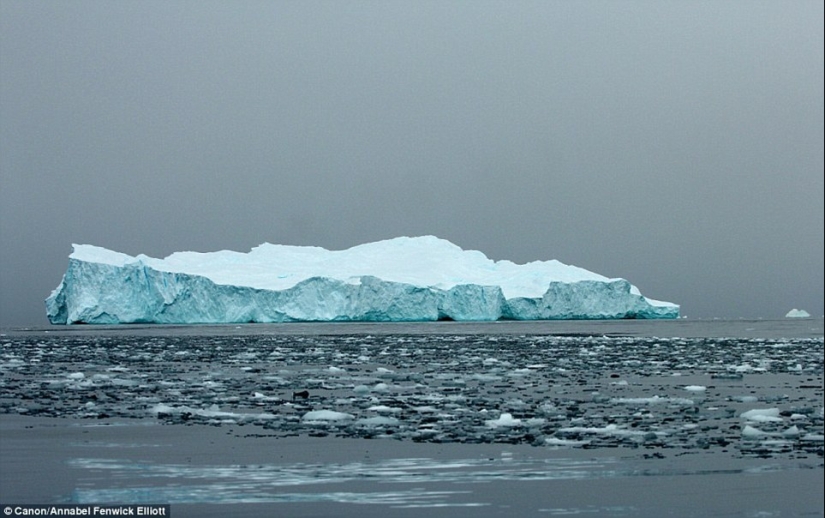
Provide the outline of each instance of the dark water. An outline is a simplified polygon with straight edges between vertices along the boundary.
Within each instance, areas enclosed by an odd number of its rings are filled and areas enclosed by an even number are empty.
[[[520,322],[506,321],[473,323],[469,322],[393,323],[306,323],[223,325],[208,325],[188,326],[184,325],[54,326],[23,328],[1,328],[0,333],[9,336],[72,335],[179,336],[276,335],[343,335],[398,334],[431,335],[435,334],[510,335],[581,335],[686,337],[690,338],[713,337],[758,338],[821,338],[823,334],[823,319],[785,319],[772,320],[726,320],[722,319],[702,320],[685,319],[663,320],[531,321]]]
[[[64,501],[109,503],[237,504],[307,504],[289,507],[291,514],[316,508],[312,504],[342,505],[323,510],[344,515],[352,505],[368,505],[370,509],[474,509],[478,516],[508,509],[502,500],[541,487],[601,488],[606,494],[643,475],[652,486],[674,493],[669,502],[651,503],[645,496],[620,506],[594,497],[591,505],[572,496],[560,502],[537,501],[521,510],[545,515],[681,515],[672,480],[714,482],[704,491],[750,491],[739,487],[744,473],[777,494],[773,508],[769,502],[751,508],[741,494],[741,513],[732,516],[807,516],[811,502],[822,502],[822,493],[806,494],[805,483],[784,489],[781,484],[799,477],[821,479],[823,470],[823,320],[428,323],[427,324],[280,324],[243,326],[92,326],[5,329],[0,337],[0,416],[31,416],[79,423],[139,423],[188,433],[209,427],[243,440],[244,448],[309,440],[322,453],[325,446],[379,444],[383,454],[365,462],[363,458],[336,458],[332,450],[308,463],[299,459],[277,461],[264,454],[254,470],[223,457],[220,462],[187,465],[168,463],[149,454],[142,461],[133,451],[151,450],[151,441],[130,446],[117,442],[102,454],[67,456],[66,465],[87,481],[61,497]],[[691,515],[739,513],[738,506],[706,507]],[[478,489],[493,482],[512,496]]]

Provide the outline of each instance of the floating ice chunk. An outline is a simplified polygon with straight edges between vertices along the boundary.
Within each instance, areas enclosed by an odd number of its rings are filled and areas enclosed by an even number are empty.
[[[755,409],[744,412],[740,415],[740,417],[750,421],[759,422],[780,422],[784,420],[780,416],[780,410],[777,408],[770,408],[766,409]]]
[[[273,414],[247,414],[223,411],[216,405],[212,405],[205,409],[201,409],[184,406],[171,406],[160,402],[150,409],[148,413],[157,414],[189,414],[204,417],[220,418],[240,420],[259,419],[271,419],[275,417]]]
[[[689,385],[684,387],[685,390],[695,392],[703,392],[707,390],[707,386],[693,385]]]
[[[161,404],[157,404],[149,410],[149,413],[157,414],[160,413],[173,413],[176,411],[180,411],[179,408],[174,408],[168,405],[160,403]]]
[[[260,392],[255,391],[257,392],[253,392],[252,398],[256,400],[263,401],[280,401],[280,398],[275,396],[268,396]]]
[[[519,368],[521,369],[516,369],[510,372],[508,376],[515,377],[522,377],[532,373],[534,371],[528,368]]]
[[[657,395],[649,398],[614,398],[610,399],[610,403],[627,404],[663,404],[661,403],[680,405],[685,405],[689,406],[695,404],[694,400],[685,398],[681,398],[661,397]]]
[[[801,430],[795,425],[794,425],[782,432],[782,435],[787,436],[797,436],[801,435]]]
[[[561,409],[551,402],[544,402],[538,409],[545,414],[550,415],[565,415],[566,417],[566,412],[562,409]]]
[[[74,380],[81,380],[85,378],[85,374],[82,372],[75,372],[67,375],[68,378]]]
[[[308,412],[302,417],[302,421],[312,422],[313,421],[341,421],[352,420],[354,416],[348,413],[340,412],[329,410],[318,410]]]
[[[552,446],[579,446],[588,444],[592,441],[586,440],[578,440],[564,439],[553,437],[545,438],[545,444]]]
[[[502,413],[498,419],[486,421],[487,426],[495,428],[498,427],[511,427],[520,426],[522,423],[522,421],[513,417],[511,413]]]
[[[397,419],[392,417],[382,416],[376,416],[372,417],[359,419],[356,421],[356,425],[372,427],[375,426],[398,426],[401,422]]]
[[[650,432],[646,432],[637,430],[627,430],[615,424],[609,424],[603,427],[585,427],[581,426],[577,427],[564,427],[559,429],[556,433],[568,434],[572,433],[581,434],[611,435],[614,436],[636,436],[645,435]]]
[[[135,386],[139,384],[139,382],[135,380],[115,378],[111,379],[111,384],[115,386]]]
[[[752,438],[769,436],[769,433],[749,425],[745,425],[745,426],[742,430],[742,436]]]
[[[470,376],[470,380],[471,379],[484,382],[494,381],[498,381],[502,379],[502,377],[498,375],[485,373],[477,373]]]
[[[756,367],[746,364],[741,365],[731,366],[728,369],[736,373],[755,372],[764,372],[767,370],[763,367]]]
[[[392,407],[385,405],[375,405],[368,408],[369,411],[373,411],[380,414],[401,413],[402,409],[398,407]]]
[[[210,417],[221,417],[236,418],[242,415],[234,412],[223,411],[216,405],[210,405],[210,407],[206,409],[200,409],[195,412],[198,416],[199,415]]]

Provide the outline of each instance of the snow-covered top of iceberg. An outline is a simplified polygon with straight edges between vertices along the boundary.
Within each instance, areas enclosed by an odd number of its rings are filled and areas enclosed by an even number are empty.
[[[141,254],[135,257],[92,245],[73,245],[72,259],[121,267],[139,262],[155,270],[204,276],[217,284],[240,286],[270,290],[285,290],[309,278],[320,277],[335,279],[351,284],[359,284],[361,276],[373,276],[383,280],[437,288],[447,290],[457,285],[470,284],[499,286],[506,298],[522,297],[539,298],[546,292],[549,282],[608,281],[606,277],[578,267],[567,265],[555,260],[533,262],[521,265],[506,260],[494,261],[478,251],[464,250],[449,241],[432,236],[402,237],[360,245],[345,250],[333,251],[318,247],[263,244],[246,253],[223,251],[206,253],[192,252],[177,252],[163,259],[152,258]],[[659,302],[647,299],[652,305]]]

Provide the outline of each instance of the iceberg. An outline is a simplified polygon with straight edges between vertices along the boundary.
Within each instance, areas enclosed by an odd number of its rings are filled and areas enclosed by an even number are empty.
[[[806,311],[794,308],[794,309],[790,310],[785,316],[787,318],[810,318],[811,315]]]
[[[637,288],[624,279],[613,279],[554,260],[517,264],[507,260],[493,261],[478,251],[464,250],[448,241],[432,236],[394,238],[336,251],[315,247],[263,244],[246,253],[223,251],[207,253],[177,252],[161,260],[141,255],[134,257],[92,245],[74,245],[68,267],[59,285],[45,301],[49,321],[54,324],[189,323],[269,323],[311,321],[462,321],[661,318],[678,318],[680,306],[643,297]]]

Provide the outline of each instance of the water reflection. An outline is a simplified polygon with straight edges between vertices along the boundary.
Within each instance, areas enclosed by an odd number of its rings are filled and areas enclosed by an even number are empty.
[[[255,503],[314,502],[364,503],[394,506],[484,506],[483,489],[477,491],[472,484],[506,481],[548,481],[638,477],[671,477],[675,476],[756,474],[802,467],[787,465],[766,465],[744,469],[657,469],[643,468],[614,457],[595,459],[556,459],[514,458],[506,455],[500,458],[440,460],[425,458],[390,459],[385,461],[317,464],[296,463],[290,464],[225,465],[199,466],[87,458],[75,459],[70,462],[73,467],[87,471],[91,478],[108,479],[110,488],[76,488],[70,500],[77,503],[141,503],[148,502],[187,503]],[[340,485],[366,483],[361,491],[339,491]],[[383,491],[388,485],[415,486]],[[545,509],[552,514],[565,514],[562,509]],[[295,488],[293,492],[284,493],[283,488]]]

